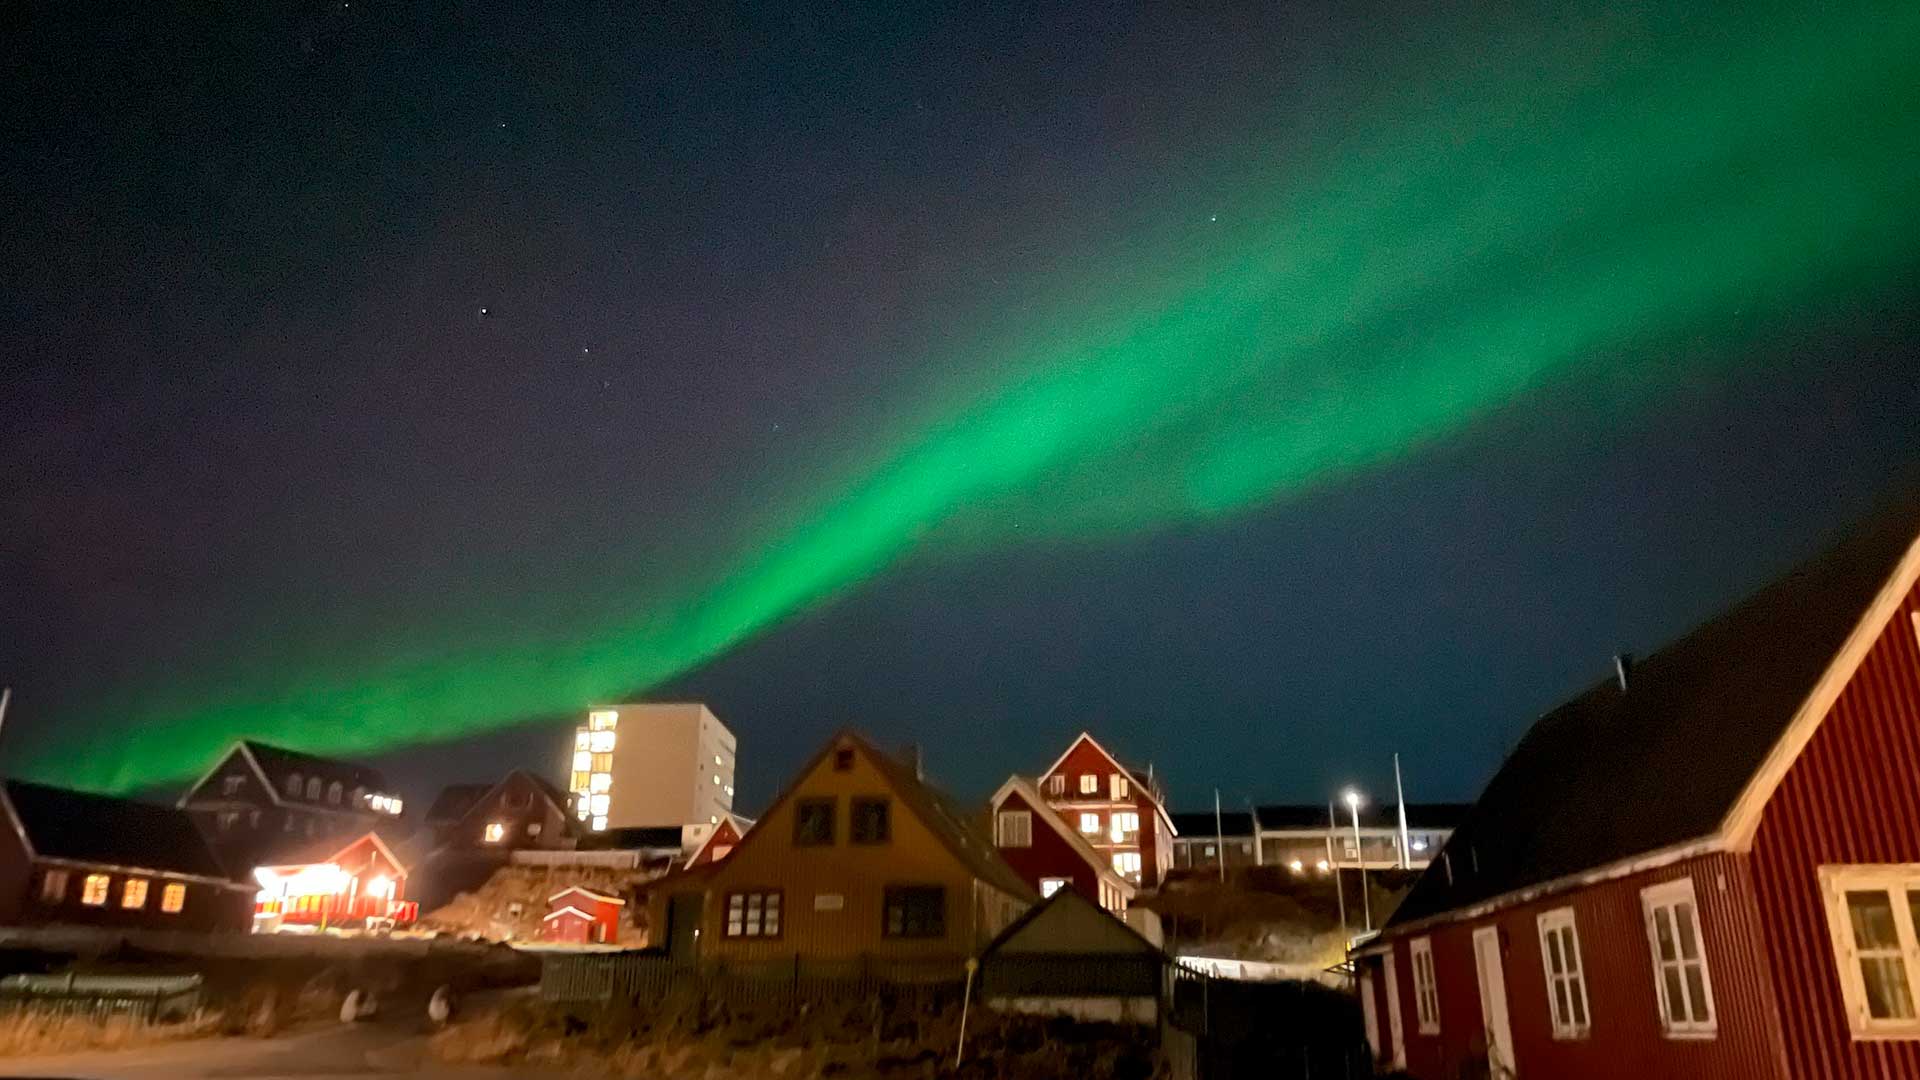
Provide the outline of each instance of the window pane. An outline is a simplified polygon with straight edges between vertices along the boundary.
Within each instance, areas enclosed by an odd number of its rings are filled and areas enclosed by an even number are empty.
[[[1685,965],[1686,982],[1692,1009],[1692,1019],[1698,1023],[1705,1023],[1708,1019],[1703,966],[1698,964]]]
[[[1658,955],[1661,961],[1670,962],[1676,959],[1672,930],[1670,910],[1663,907],[1654,909],[1654,917]]]
[[[1914,1003],[1910,992],[1904,959],[1896,957],[1866,957],[1860,961],[1869,1012],[1874,1019],[1911,1019],[1915,1017]]]
[[[1562,1026],[1568,1026],[1571,1022],[1571,1006],[1568,995],[1568,986],[1565,980],[1554,980],[1554,1000],[1555,1021]]]
[[[1662,974],[1667,1004],[1668,1019],[1674,1023],[1684,1023],[1687,1019],[1680,972],[1677,966],[1663,966]]]
[[[1584,997],[1584,992],[1580,983],[1576,981],[1570,984],[1570,995],[1572,1003],[1572,1016],[1574,1027],[1585,1027],[1587,1023],[1586,1003]]]
[[[1848,891],[1846,898],[1855,945],[1862,950],[1897,949],[1899,944],[1893,916],[1892,902],[1888,893],[1882,890],[1867,891]]]
[[[1547,939],[1548,947],[1548,970],[1550,974],[1561,974],[1566,970],[1563,958],[1559,931],[1554,930],[1549,932]]]
[[[1674,906],[1674,919],[1679,938],[1681,954],[1687,960],[1698,959],[1699,951],[1696,936],[1696,921],[1693,907],[1690,903],[1682,901]]]
[[[1565,971],[1571,974],[1578,974],[1581,966],[1577,947],[1572,928],[1562,928],[1561,934],[1562,940],[1562,953],[1565,960]]]

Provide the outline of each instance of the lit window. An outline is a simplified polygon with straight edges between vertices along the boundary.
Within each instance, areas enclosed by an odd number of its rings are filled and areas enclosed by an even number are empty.
[[[589,749],[590,745],[590,733],[585,730],[578,730],[576,733],[576,751],[584,751]]]
[[[1920,971],[1920,936],[1915,935],[1920,919],[1920,864],[1821,867],[1819,872],[1849,1021],[1855,1036],[1920,1036],[1920,1009],[1916,1009],[1915,978]]]
[[[1112,815],[1110,823],[1111,827],[1110,832],[1111,839],[1115,842],[1122,842],[1133,838],[1139,832],[1139,816],[1137,812],[1117,812]]]
[[[712,783],[715,787],[721,785],[721,777],[717,774],[713,774],[712,779]]]
[[[1323,874],[1329,873],[1330,868],[1329,863],[1323,859],[1315,861],[1316,870]]]
[[[504,839],[506,830],[505,824],[501,822],[491,822],[485,826],[484,839],[488,843],[499,843]]]
[[[572,768],[575,772],[590,772],[592,765],[592,754],[586,750],[576,751],[573,757]]]
[[[608,827],[608,818],[605,816],[597,816],[592,819],[591,828],[594,831],[605,831]]]
[[[1115,852],[1112,858],[1113,866],[1116,872],[1124,876],[1136,877],[1140,874],[1142,866],[1142,860],[1140,852]]]
[[[600,793],[609,792],[611,787],[611,773],[601,772],[591,774],[587,790],[594,793]]]
[[[589,731],[600,731],[614,729],[617,725],[618,714],[616,710],[600,710],[589,713]]]
[[[1215,845],[1209,844],[1204,846],[1204,856],[1209,857],[1213,857],[1216,853]]]
[[[186,885],[177,882],[165,885],[162,896],[161,905],[162,912],[171,914],[178,913],[183,910],[186,893]]]
[[[1084,774],[1079,777],[1079,791],[1083,794],[1098,794],[1099,778],[1096,774]]]
[[[1124,775],[1115,773],[1110,775],[1110,793],[1112,798],[1116,800],[1128,798],[1130,788],[1129,781]]]
[[[1001,811],[996,818],[996,845],[1003,848],[1023,848],[1030,847],[1032,842],[1032,814],[1028,811]]]
[[[734,788],[730,785],[723,786],[723,790],[728,798],[732,798],[735,793]]]
[[[1561,908],[1540,915],[1537,920],[1540,935],[1544,970],[1546,974],[1550,1017],[1555,1038],[1573,1038],[1585,1035],[1590,1027],[1586,990],[1573,908]]]
[[[1437,1034],[1440,1030],[1440,1015],[1438,1006],[1437,981],[1432,954],[1430,938],[1422,937],[1413,940],[1410,945],[1417,1020],[1420,1033],[1428,1035]]]
[[[1692,880],[1688,878],[1643,889],[1641,895],[1649,942],[1655,965],[1657,994],[1663,1024],[1668,1033],[1686,1035],[1712,1035],[1717,1029],[1709,976],[1701,938]]]
[[[571,773],[569,791],[577,794],[587,792],[589,783],[589,772],[582,770]]]
[[[594,753],[592,757],[592,770],[598,772],[610,772],[612,767],[612,753]]]
[[[1096,813],[1081,813],[1080,818],[1080,831],[1087,835],[1097,835],[1101,830],[1100,816]]]
[[[68,870],[60,869],[51,869],[44,872],[41,883],[41,898],[44,902],[56,904],[64,902],[69,882]]]
[[[778,891],[731,893],[727,896],[725,936],[729,938],[778,938],[781,931],[782,894]]]
[[[1062,888],[1071,883],[1067,878],[1041,878],[1039,891],[1043,898],[1051,897]],[[1103,885],[1103,895],[1106,890]]]
[[[714,766],[721,766],[723,763],[721,756],[717,754],[714,757]]]
[[[604,730],[591,733],[590,742],[590,751],[597,753],[607,753],[615,750],[616,734],[613,730]]]
[[[723,859],[733,849],[733,845],[723,844],[717,844],[712,847],[710,854],[711,859],[715,861]]]
[[[604,792],[590,796],[590,809],[594,815],[605,815],[609,813],[610,805],[610,796]]]
[[[82,903],[91,906],[104,906],[108,895],[111,878],[105,874],[91,874],[84,878]]]
[[[149,882],[142,878],[130,878],[125,883],[123,890],[122,907],[126,909],[139,909],[145,907],[149,889]]]
[[[1287,864],[1290,871],[1297,874],[1303,872],[1303,864],[1301,860],[1296,859],[1291,861]]]

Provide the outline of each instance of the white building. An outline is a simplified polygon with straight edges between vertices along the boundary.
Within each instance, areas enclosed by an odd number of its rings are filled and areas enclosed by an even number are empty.
[[[587,723],[576,730],[569,784],[576,814],[590,831],[643,827],[714,825],[733,809],[737,739],[702,703],[608,705],[589,710]]]

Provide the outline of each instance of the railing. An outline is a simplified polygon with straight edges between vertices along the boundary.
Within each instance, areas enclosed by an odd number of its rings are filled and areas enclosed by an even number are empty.
[[[22,1009],[55,1016],[85,1016],[97,1019],[123,1015],[146,1023],[189,1016],[199,1003],[202,979],[196,974],[183,976],[145,976],[17,975],[0,978],[0,1009]]]
[[[584,851],[560,850],[519,850],[511,853],[510,861],[516,865],[557,867],[561,866],[596,867],[631,870],[641,868],[643,852],[630,850]]]

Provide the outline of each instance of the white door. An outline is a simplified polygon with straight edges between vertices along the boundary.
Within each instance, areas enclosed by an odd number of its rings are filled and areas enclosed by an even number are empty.
[[[1514,1059],[1512,1038],[1497,927],[1485,927],[1475,931],[1473,937],[1479,993],[1489,1057],[1490,1075],[1495,1080],[1503,1080],[1517,1075]]]
[[[1391,1051],[1391,1065],[1395,1070],[1404,1071],[1406,1064],[1406,1056],[1401,1014],[1399,987],[1396,975],[1395,955],[1390,951],[1384,957],[1383,977],[1385,982]]]
[[[1381,1043],[1374,992],[1374,981],[1370,972],[1363,972],[1359,975],[1358,988],[1362,1008],[1365,1034],[1373,1058],[1376,1062],[1383,1057],[1383,1048]]]

